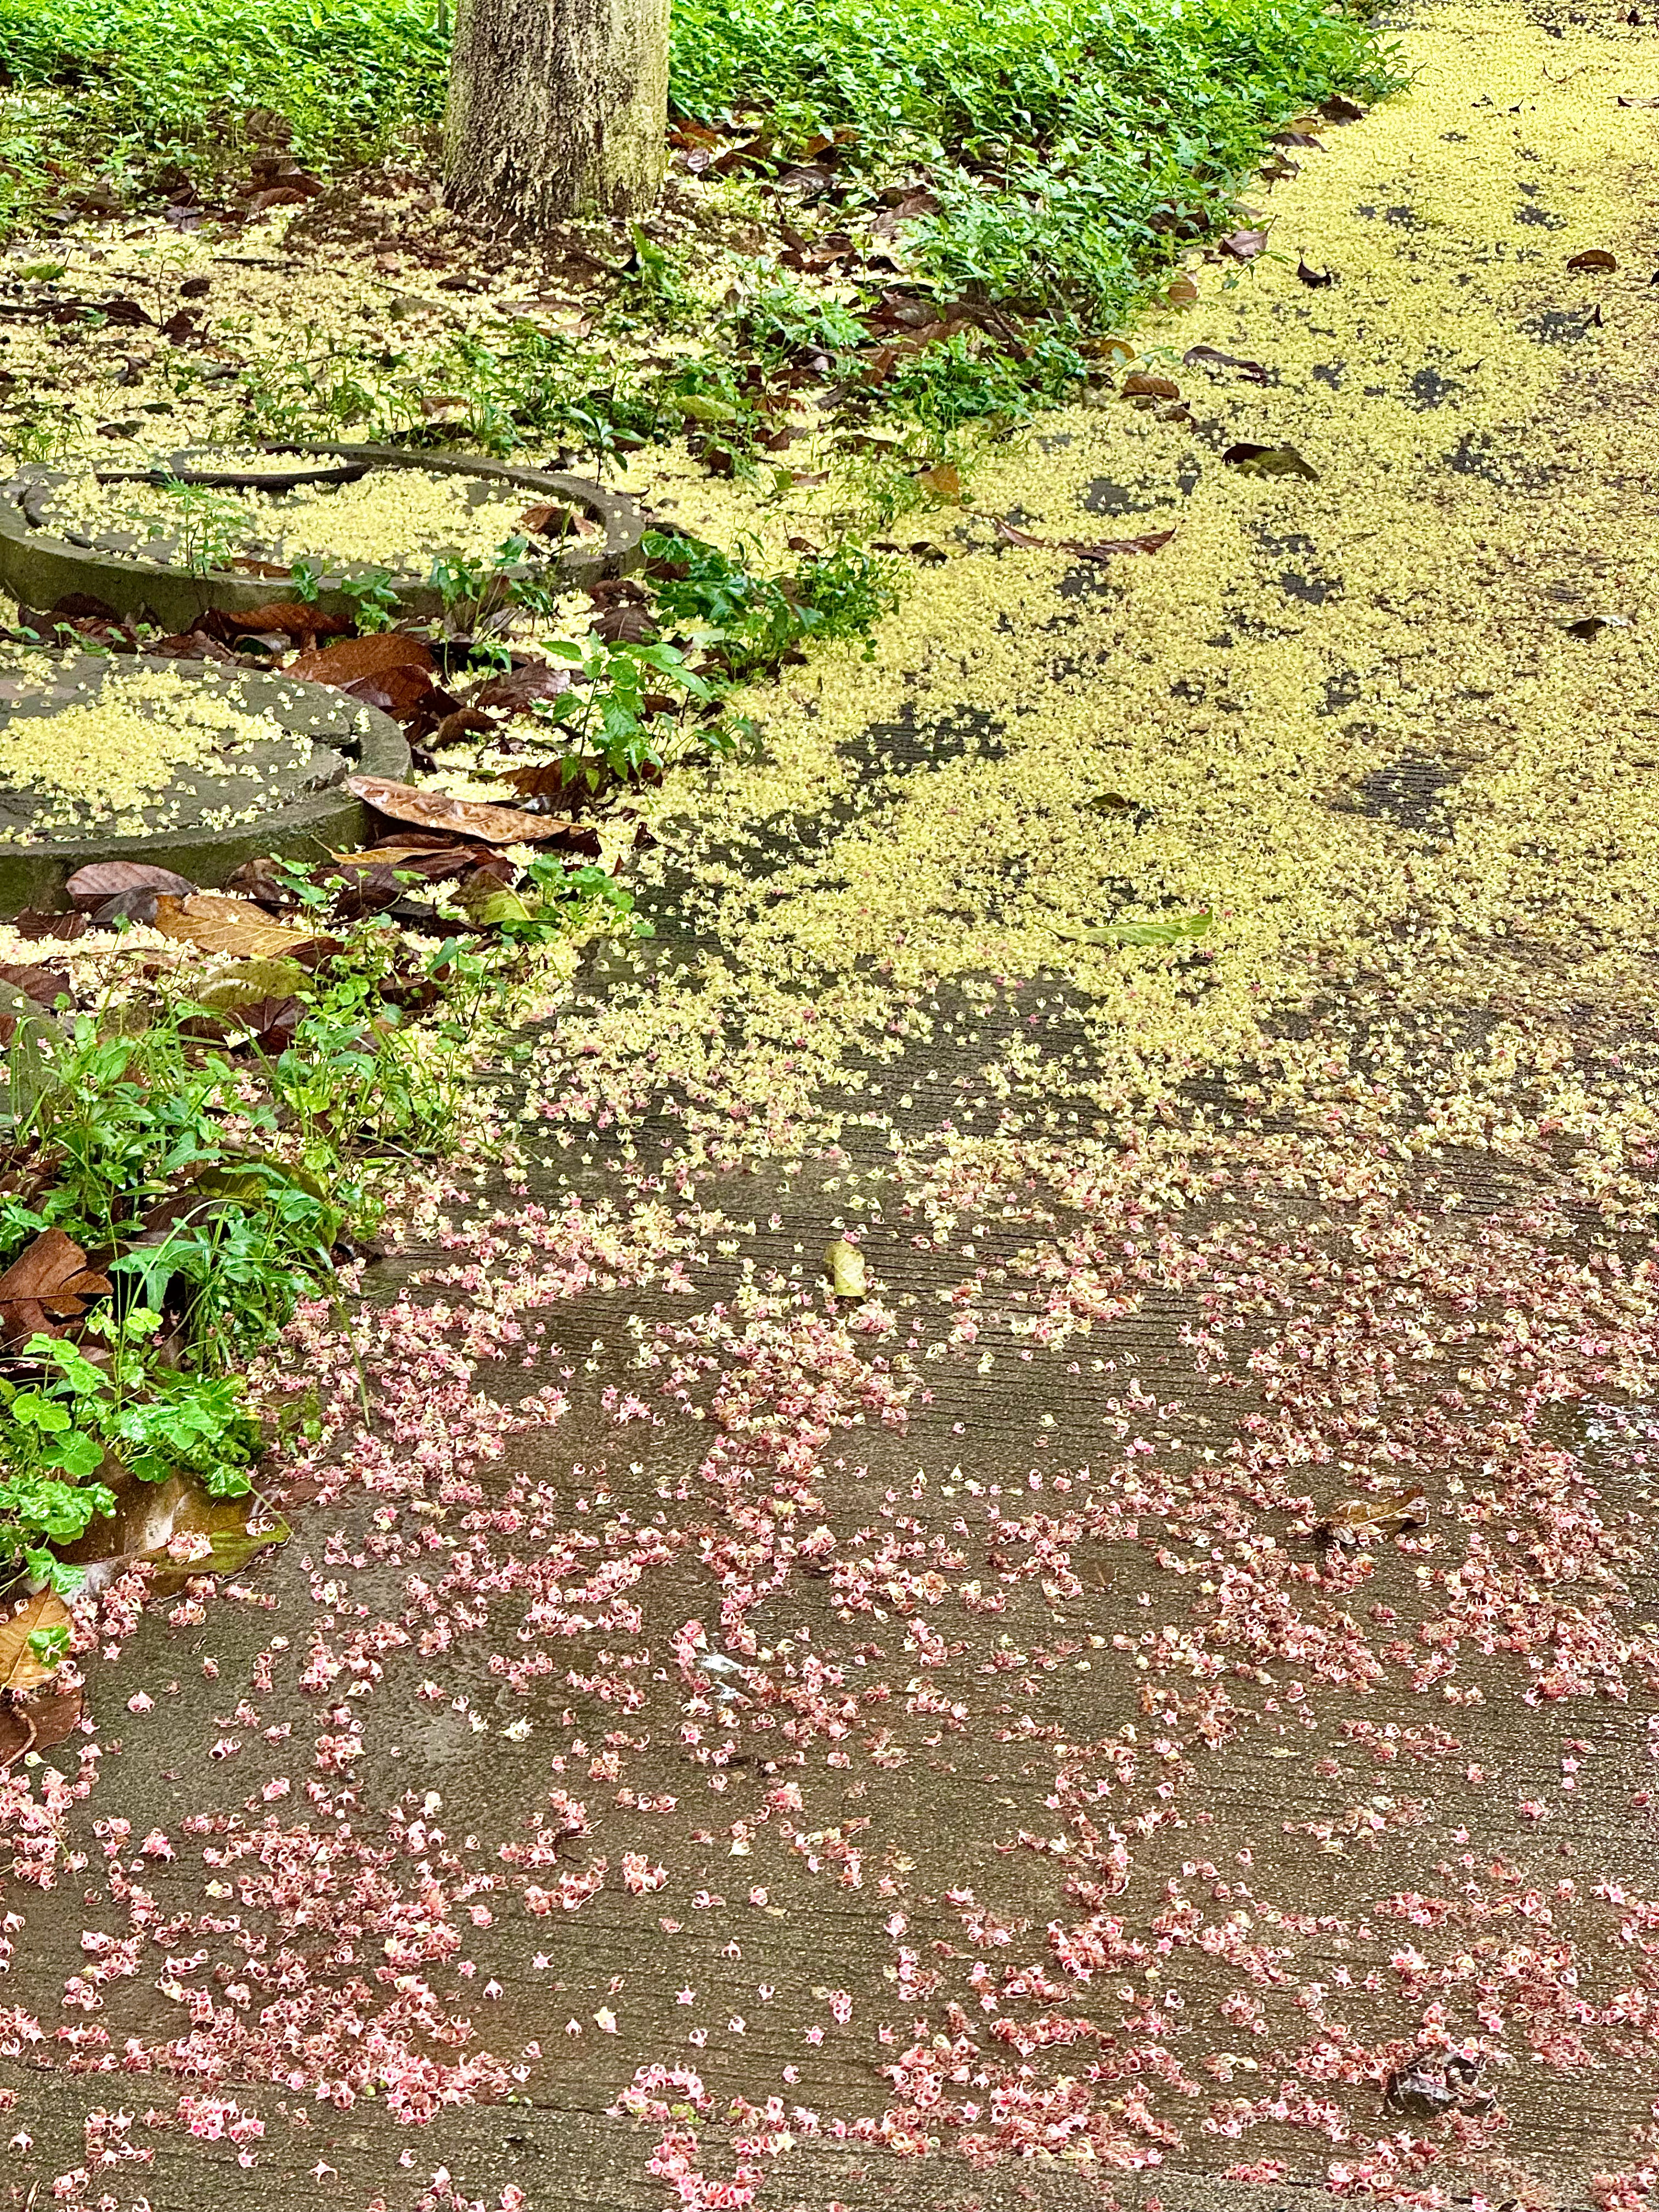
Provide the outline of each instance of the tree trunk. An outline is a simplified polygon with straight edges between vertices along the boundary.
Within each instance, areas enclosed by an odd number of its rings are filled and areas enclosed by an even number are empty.
[[[446,185],[452,206],[532,234],[544,231],[575,216],[640,216],[659,197],[665,168],[669,0],[459,0],[453,52],[446,135]]]

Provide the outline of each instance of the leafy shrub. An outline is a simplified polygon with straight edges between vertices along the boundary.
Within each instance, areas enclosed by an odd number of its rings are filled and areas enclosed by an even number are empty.
[[[652,532],[643,544],[655,578],[653,589],[659,617],[667,624],[696,623],[715,632],[714,642],[730,677],[740,679],[771,668],[810,638],[824,642],[850,638],[871,639],[875,624],[897,601],[901,566],[894,557],[872,555],[848,539],[828,552],[805,555],[793,576],[767,578],[705,541]]]
[[[64,87],[74,92],[84,143],[141,149],[150,156],[214,168],[247,143],[249,118],[276,124],[299,158],[334,162],[373,157],[441,115],[446,52],[429,0],[331,0],[325,9],[309,0],[0,0],[0,68],[16,88]]]
[[[927,168],[940,210],[919,228],[921,254],[942,285],[1046,308],[1073,307],[1103,320],[1121,313],[1147,270],[1164,266],[1225,212],[1276,125],[1340,89],[1376,95],[1401,81],[1396,66],[1364,20],[1316,0],[679,0],[674,13],[672,94],[682,112],[705,121],[765,105],[769,128],[784,143],[851,126],[851,157],[892,169],[908,152]]]
[[[246,1410],[240,1378],[200,1376],[149,1369],[139,1347],[160,1322],[160,1315],[143,1309],[121,1324],[107,1365],[96,1365],[72,1345],[40,1334],[29,1340],[23,1354],[42,1370],[39,1380],[23,1387],[0,1378],[0,1577],[17,1561],[63,1593],[77,1587],[81,1574],[54,1559],[49,1547],[78,1541],[95,1516],[114,1511],[115,1494],[100,1477],[116,1462],[142,1481],[161,1481],[179,1473],[190,1475],[216,1498],[246,1495],[252,1486],[246,1470],[261,1447],[261,1430]]]

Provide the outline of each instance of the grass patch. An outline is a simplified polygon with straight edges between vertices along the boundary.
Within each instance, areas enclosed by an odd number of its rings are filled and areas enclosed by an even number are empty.
[[[13,112],[24,132],[29,98],[48,89],[69,95],[83,167],[179,167],[190,173],[218,174],[254,143],[286,141],[299,158],[343,167],[408,142],[442,114],[447,41],[439,34],[435,7],[419,0],[262,0],[257,8],[238,0],[0,0],[0,73],[24,101]]]
[[[1121,316],[1146,280],[1224,220],[1275,125],[1340,91],[1376,96],[1400,82],[1397,70],[1364,17],[1314,0],[1138,0],[1131,7],[1095,0],[680,0],[674,15],[673,98],[681,112],[708,124],[757,109],[782,147],[842,134],[843,159],[880,170],[913,159],[940,204],[913,240],[940,286],[1046,313],[1077,310],[1097,324]]]

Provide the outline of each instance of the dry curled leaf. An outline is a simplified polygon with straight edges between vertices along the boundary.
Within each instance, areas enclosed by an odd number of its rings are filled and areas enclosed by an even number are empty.
[[[1152,555],[1173,539],[1176,532],[1171,528],[1164,531],[1144,533],[1131,538],[1092,541],[1061,540],[1062,549],[1081,558],[1091,560],[1103,560],[1122,555]]]
[[[1210,374],[1226,369],[1235,370],[1248,381],[1262,385],[1269,383],[1269,372],[1264,365],[1253,360],[1233,356],[1211,346],[1200,344],[1188,349],[1183,356],[1183,364],[1188,367],[1201,368]]]
[[[1497,2101],[1493,2094],[1480,2089],[1480,2061],[1458,2052],[1419,2052],[1410,2066],[1391,2070],[1384,2083],[1383,2110],[1427,2118],[1438,2118],[1451,2109],[1474,2114],[1489,2111]]]
[[[1570,258],[1565,265],[1570,271],[1610,273],[1617,270],[1618,264],[1613,254],[1605,249],[1595,248],[1582,252]]]
[[[89,864],[70,877],[64,888],[75,908],[91,913],[120,893],[141,890],[183,899],[194,893],[197,885],[172,871],[158,866],[124,860]]]
[[[1269,477],[1297,477],[1311,482],[1319,480],[1317,471],[1309,464],[1296,447],[1290,446],[1270,447],[1243,441],[1229,447],[1222,455],[1223,463],[1246,474]]]
[[[1311,288],[1322,288],[1333,285],[1338,281],[1337,272],[1328,268],[1322,270],[1314,269],[1299,257],[1296,275],[1303,283]]]
[[[846,1239],[838,1239],[825,1246],[823,1255],[824,1272],[833,1294],[839,1297],[860,1300],[866,1295],[866,1265],[862,1251]]]
[[[249,901],[210,893],[196,893],[185,899],[161,896],[152,927],[174,942],[190,944],[204,951],[256,958],[295,957],[314,942],[314,933],[270,921],[260,907]]]
[[[1268,243],[1268,233],[1260,229],[1242,229],[1224,236],[1218,244],[1221,252],[1242,263],[1253,259],[1265,250]]]
[[[1025,531],[1000,517],[995,523],[996,532],[1005,542],[1020,547],[1060,551],[1082,558],[1102,560],[1119,555],[1152,554],[1170,542],[1175,534],[1173,528],[1127,538],[1091,541],[1072,539],[1049,540]]]
[[[1377,1496],[1344,1501],[1320,1522],[1317,1533],[1328,1540],[1359,1546],[1373,1538],[1390,1536],[1426,1523],[1430,1511],[1422,1486],[1400,1482]]]
[[[109,1279],[88,1267],[85,1251],[59,1229],[50,1228],[40,1232],[0,1276],[0,1327],[8,1340],[23,1340],[36,1332],[52,1333],[52,1322],[76,1318],[84,1312],[88,1299],[108,1293]]]
[[[1120,388],[1120,396],[1126,398],[1144,398],[1176,400],[1181,397],[1179,386],[1169,377],[1137,370],[1126,376]]]
[[[347,779],[347,787],[378,811],[392,819],[497,844],[547,842],[578,827],[573,821],[454,797],[438,789],[420,789],[386,779],[358,776]]]
[[[596,533],[598,526],[587,515],[571,507],[552,502],[543,502],[528,507],[519,518],[522,527],[533,534],[560,539],[571,535],[587,537]]]

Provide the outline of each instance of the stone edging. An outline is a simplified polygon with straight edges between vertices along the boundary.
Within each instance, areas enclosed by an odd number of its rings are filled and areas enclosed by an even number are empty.
[[[35,846],[0,845],[0,915],[9,916],[26,906],[49,908],[63,904],[63,886],[69,875],[91,862],[125,860],[161,865],[207,889],[222,885],[243,861],[267,854],[315,860],[329,851],[355,848],[368,842],[373,817],[360,799],[339,788],[325,788],[293,800],[246,823],[218,830],[181,826],[132,836],[46,842]],[[403,732],[391,718],[330,688],[297,684],[279,675],[248,671],[232,677],[253,710],[268,712],[289,731],[339,746],[339,732],[328,727],[328,715],[344,704],[363,719],[356,771],[401,781],[410,772],[410,753]],[[133,660],[88,655],[53,661],[54,672],[74,673],[78,664],[99,667],[167,669],[189,680],[223,679],[229,672],[218,666],[148,658]],[[303,698],[308,690],[317,694],[314,708]],[[300,699],[270,696],[279,690]]]
[[[100,600],[120,615],[151,619],[172,632],[185,631],[208,611],[248,611],[283,596],[283,580],[218,571],[196,576],[167,564],[100,554],[51,538],[31,527],[23,513],[23,499],[45,472],[26,470],[0,487],[0,583],[24,608],[47,609],[76,592]],[[522,468],[482,456],[416,453],[386,446],[288,446],[276,450],[442,474],[471,475],[510,484],[580,507],[602,524],[604,538],[570,545],[556,559],[501,572],[507,579],[552,572],[567,586],[580,586],[635,566],[647,522],[634,501],[580,477]],[[396,580],[401,613],[413,619],[433,619],[442,613],[441,594],[423,581]],[[323,588],[317,603],[323,612],[350,617],[356,605],[343,592]]]

